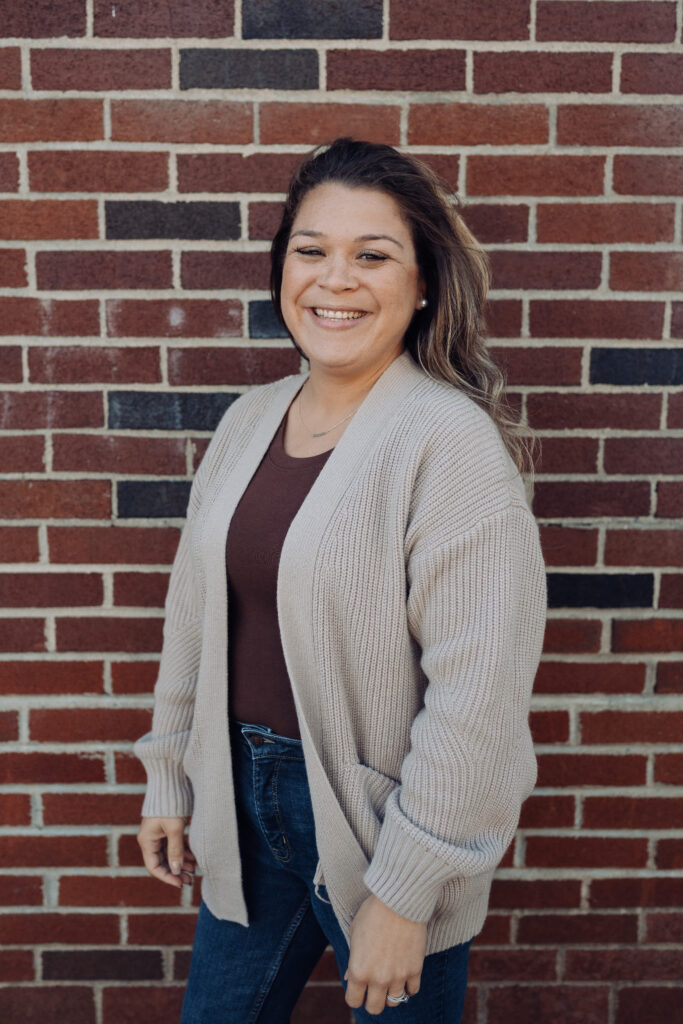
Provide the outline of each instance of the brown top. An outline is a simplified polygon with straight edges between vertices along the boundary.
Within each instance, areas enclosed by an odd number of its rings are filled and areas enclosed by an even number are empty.
[[[276,601],[278,564],[283,543],[291,522],[332,450],[308,457],[292,457],[285,452],[283,443],[286,415],[236,508],[229,527],[226,546],[226,560],[228,579],[228,707],[230,716],[242,721],[267,725],[280,735],[300,738],[298,721],[281,644]]]

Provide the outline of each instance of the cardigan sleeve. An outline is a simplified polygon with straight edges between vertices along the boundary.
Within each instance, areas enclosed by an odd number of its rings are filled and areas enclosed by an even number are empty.
[[[445,883],[467,877],[486,876],[495,868],[514,836],[522,803],[535,785],[536,765],[528,724],[530,694],[541,651],[546,605],[545,573],[536,524],[527,506],[515,503],[487,517],[462,535],[423,549],[408,561],[408,625],[421,648],[421,666],[427,678],[424,702],[411,727],[411,747],[401,766],[400,785],[389,795],[376,849],[363,880],[369,889],[396,912],[412,920],[426,922],[432,918]]]

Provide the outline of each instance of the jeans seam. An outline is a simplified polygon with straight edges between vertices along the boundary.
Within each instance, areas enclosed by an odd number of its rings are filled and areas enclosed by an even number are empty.
[[[310,894],[307,893],[284,935],[273,960],[269,971],[257,995],[248,1018],[247,1024],[258,1024],[260,1014],[286,953],[299,926],[310,904]]]

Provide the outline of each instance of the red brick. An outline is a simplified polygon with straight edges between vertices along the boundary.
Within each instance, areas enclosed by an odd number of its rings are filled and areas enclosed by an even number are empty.
[[[23,379],[22,356],[21,346],[16,345],[3,345],[0,349],[0,381],[7,383],[20,383]]]
[[[683,662],[661,662],[657,667],[657,679],[655,688],[655,692],[660,693],[683,693]]]
[[[129,834],[119,835],[117,852],[118,856],[118,863],[122,866],[130,866],[138,868],[141,866],[141,854],[139,845],[137,841],[137,832]]]
[[[531,730],[534,743],[551,743],[566,742],[569,737],[569,716],[567,711],[532,711],[530,717]]]
[[[657,488],[657,507],[656,516],[666,518],[680,518],[683,514],[683,484],[678,482],[674,483],[660,483]]]
[[[560,473],[564,475],[575,473],[595,473],[597,464],[598,444],[597,439],[586,437],[542,437],[540,451],[535,463],[537,473]]]
[[[518,931],[518,941],[522,943],[569,943],[576,944],[585,942],[598,943],[635,942],[637,937],[637,919],[635,915],[584,914],[562,915],[543,915],[527,915],[520,919]]]
[[[683,724],[683,712],[637,712],[602,711],[600,712],[585,712],[580,715],[582,742],[586,744],[633,743],[679,743]],[[613,625],[634,625],[620,622]]]
[[[671,252],[648,253],[644,252],[613,252],[610,257],[610,275],[609,282],[611,290],[660,291],[679,291],[683,289],[683,254]]]
[[[498,300],[489,300],[486,307],[486,320],[489,338],[496,338],[519,337],[521,330],[522,307],[520,301],[509,299],[500,299]],[[511,396],[507,395],[509,401]]]
[[[86,29],[86,13],[82,0],[61,0],[58,5],[38,3],[34,0],[27,0],[23,3],[18,5],[5,4],[3,8],[3,35],[7,37],[15,37],[44,38],[56,36],[83,36]]]
[[[613,184],[615,192],[623,194],[648,195],[683,195],[683,157],[671,155],[645,155],[617,154],[614,159]]]
[[[683,620],[661,618],[646,620],[617,620],[613,624],[612,649],[617,652],[634,651],[678,652],[683,646]],[[681,725],[683,725],[683,716],[681,716]]]
[[[598,949],[593,948],[584,950],[568,949],[565,955],[565,979],[570,980],[592,980],[601,981],[607,978],[614,981],[670,980],[677,982],[680,978],[680,956],[677,951],[663,950],[651,950],[639,948],[629,949]]]
[[[475,948],[470,952],[468,979],[473,981],[534,980],[556,980],[556,955],[554,951],[507,950],[499,952],[495,951],[481,950]]]
[[[492,913],[487,918],[482,930],[476,937],[477,946],[496,945],[494,946],[508,945],[510,941],[510,932],[511,918],[508,914]]]
[[[644,868],[647,861],[647,840],[643,838],[605,838],[563,835],[559,836],[528,836],[526,842],[526,864],[530,867],[575,867]],[[559,937],[553,938],[557,919],[542,918],[549,922],[550,934],[536,941],[567,941]],[[615,929],[612,939],[605,936],[601,939],[597,936],[594,941],[628,941],[636,936],[624,935],[619,937]],[[577,932],[571,941],[588,941]],[[531,940],[525,928],[523,937],[518,935],[519,941]],[[629,918],[629,933],[631,924],[635,927],[636,918]],[[618,918],[618,922],[624,923],[625,918]]]
[[[609,392],[575,393],[548,393],[530,394],[527,399],[529,421],[535,429],[596,429],[606,428],[632,430],[637,429],[657,429],[659,425],[661,405],[660,395],[651,395],[634,392],[613,393]]]
[[[147,438],[125,437],[110,435],[80,433],[76,434],[56,434],[53,439],[53,468],[57,471],[71,471],[121,474],[178,475],[184,476],[186,471],[185,443],[182,438]]]
[[[94,693],[103,691],[103,663],[98,661],[71,662],[67,661],[44,661],[3,661],[2,666],[3,692],[7,694],[16,693],[27,694]]]
[[[556,796],[532,796],[523,804],[520,821],[520,827],[529,829],[570,828],[574,825],[575,809],[575,802],[573,796]]]
[[[0,951],[0,975],[5,982],[16,981],[33,981],[35,976],[33,951],[29,949],[8,949]],[[25,994],[28,989],[24,988],[20,991]]]
[[[5,90],[19,90],[21,87],[21,52],[18,46],[0,48],[0,89]]]
[[[97,206],[96,200],[0,200],[0,238],[13,240],[96,238],[98,235]]]
[[[259,192],[286,193],[290,176],[301,160],[301,154],[273,153],[259,153],[246,156],[236,153],[201,153],[197,154],[177,154],[178,192],[208,192],[212,193]]]
[[[134,986],[104,987],[102,991],[103,1020],[105,1024],[135,1024],[140,1020],[159,1021],[179,1021],[185,989],[181,986],[163,986],[145,987],[138,984]],[[186,934],[176,927],[179,934]],[[139,915],[135,915],[136,923],[139,919]],[[160,942],[164,943],[167,939],[161,938]]]
[[[593,1],[587,2],[558,2],[539,2],[537,9],[536,38],[543,41],[553,40],[611,42],[669,42],[674,40],[676,28],[675,3],[632,2],[622,3]]]
[[[157,879],[149,877],[81,876],[72,875],[60,878],[59,897],[59,906],[99,907],[110,906],[130,907],[145,906],[178,906],[181,891],[159,883]],[[139,805],[140,800],[136,798]]]
[[[467,157],[467,191],[469,195],[518,195],[533,196],[556,195],[599,195],[603,192],[604,160],[603,156],[573,156],[564,154],[508,155],[503,156],[473,155]]]
[[[675,914],[655,913],[646,915],[646,941],[660,943],[676,943],[679,947],[683,939],[683,914]],[[658,1020],[663,1019],[658,1016]]]
[[[157,652],[161,649],[162,629],[162,620],[158,618],[60,618],[57,622],[57,650],[72,651],[102,651]]]
[[[195,0],[189,5],[183,0],[165,0],[164,4],[152,3],[141,6],[131,0],[118,0],[115,8],[103,0],[94,0],[94,36],[117,38],[150,38],[165,37],[180,38],[187,37],[220,38],[231,36],[233,32],[233,4],[227,4],[218,0]]]
[[[674,105],[583,104],[558,107],[557,140],[559,145],[634,146],[640,147],[653,146],[671,146],[675,138],[680,138],[683,127],[683,111]]]
[[[552,908],[578,908],[581,902],[581,882],[577,879],[532,880],[514,879],[505,879],[497,876],[493,881],[490,904],[492,908],[508,908],[512,909],[535,908],[543,909]]]
[[[532,300],[530,304],[530,333],[537,337],[644,338],[662,338],[664,303],[643,301],[579,300],[554,300]]]
[[[38,100],[16,99],[1,99],[0,104],[0,141],[9,142],[89,141],[103,138],[103,107],[101,101],[81,99],[42,99]]]
[[[612,242],[642,242],[673,241],[674,209],[672,204],[618,203],[579,203],[557,204],[538,204],[538,241],[544,243],[554,242],[598,244]]]
[[[669,394],[668,411],[668,419],[667,424],[669,428],[678,429],[683,429],[683,392],[673,393]]]
[[[91,741],[112,742],[137,739],[149,726],[150,712],[143,708],[111,708],[98,707],[72,709],[68,708],[30,709],[30,732],[32,740],[47,742],[86,742]]]
[[[45,913],[6,914],[0,917],[0,941],[9,941],[19,944],[69,944],[74,943],[91,945],[105,943],[115,944],[119,938],[119,918],[115,915]]]
[[[40,987],[5,987],[0,990],[0,1013],[5,1021],[52,1021],[67,1020],[75,1024],[94,1024],[95,1018],[94,994],[91,987],[70,985],[66,986],[41,985]]]
[[[30,798],[28,794],[22,793],[6,793],[0,795],[0,816],[4,826],[16,826],[29,825],[31,820]]]
[[[634,830],[643,829],[667,829],[683,827],[683,799],[649,797],[641,799],[630,797],[587,797],[584,802],[583,823],[585,828]],[[683,880],[680,890],[683,894]]]
[[[64,192],[68,191],[116,193],[121,192],[153,192],[164,191],[168,186],[168,156],[163,153],[108,151],[78,151],[71,152],[51,151],[29,153],[28,162],[31,189],[37,192]]]
[[[169,353],[169,383],[182,385],[193,384],[256,384],[276,380],[288,374],[298,372],[299,356],[291,347],[249,349],[235,348],[205,348],[171,349]]]
[[[466,89],[465,70],[465,50],[426,50],[414,49],[401,51],[361,50],[328,50],[327,57],[327,91],[336,90],[454,91]]]
[[[169,49],[86,49],[51,49],[31,51],[31,79],[34,90],[65,91],[69,90],[100,91],[157,89],[167,89],[171,87],[171,53]]]
[[[195,915],[184,912],[177,913],[139,914],[129,916],[129,942],[135,945],[191,945],[194,937]]]
[[[26,251],[22,249],[0,249],[0,285],[4,288],[21,288],[25,286],[28,280],[26,272]]]
[[[410,0],[391,0],[390,39],[409,39],[438,38],[452,40],[478,39],[489,40],[529,39],[529,0],[510,0],[503,9],[496,4],[476,4],[466,0],[424,0],[418,5]]]
[[[546,107],[539,104],[517,105],[492,105],[469,103],[429,103],[412,105],[409,112],[408,139],[409,144],[427,144],[464,146],[486,144],[504,145],[511,144],[542,144],[548,142],[548,116]]]
[[[95,335],[99,334],[99,307],[96,300],[59,300],[13,296],[0,298],[0,335],[43,335],[72,336]]]
[[[18,160],[15,154],[11,153],[0,153],[0,191],[5,192],[14,192],[18,191],[19,181],[19,167]]]
[[[97,605],[102,604],[103,594],[102,577],[96,573],[31,573],[0,574],[0,605],[7,607],[59,607]]]
[[[659,608],[683,608],[683,574],[666,573],[662,575],[660,587]]]
[[[95,755],[66,754],[62,753],[56,754],[36,752],[34,753],[12,753],[0,754],[0,778],[6,783],[16,785],[24,783],[34,784],[47,783],[52,784],[82,782],[105,782],[103,760],[99,754]],[[4,841],[10,837],[4,837]]]
[[[647,760],[645,756],[635,755],[565,754],[544,754],[539,756],[539,787],[636,786],[645,784]]]
[[[654,53],[627,53],[622,56],[620,91],[624,93],[657,94],[680,94],[683,80],[683,56],[679,53]]]
[[[209,443],[209,439],[205,438],[195,438],[191,439],[191,445],[193,452],[193,472],[197,470],[205,453],[208,448]]]
[[[624,907],[667,907],[671,905],[680,905],[683,901],[683,878],[643,878],[624,877],[591,879],[589,905],[593,907],[620,909]]]
[[[598,536],[597,531],[592,529],[550,526],[540,528],[540,535],[545,561],[550,566],[594,565],[596,561]]]
[[[535,514],[542,518],[596,518],[606,516],[625,516],[648,515],[650,502],[649,485],[645,482],[634,482],[614,483],[598,482],[594,483],[576,482],[571,483],[544,481],[536,483],[534,501]]]
[[[167,565],[172,562],[178,544],[179,532],[176,528],[115,527],[86,527],[70,528],[48,527],[48,539],[51,563],[159,564]]]
[[[112,139],[122,141],[151,142],[196,143],[221,145],[250,143],[253,138],[253,112],[251,103],[232,102],[217,100],[121,100],[112,102]]]
[[[126,785],[129,784],[144,784],[146,781],[146,773],[144,767],[139,759],[135,755],[116,752],[114,756],[115,766],[115,775],[117,783]]]
[[[528,237],[529,206],[521,204],[484,204],[468,203],[462,210],[463,218],[478,240],[484,244],[510,242],[525,242]]]
[[[137,794],[99,794],[71,792],[67,794],[51,793],[43,794],[43,817],[45,825],[130,825],[139,823],[141,800]]]
[[[14,711],[0,711],[0,742],[12,741],[18,739],[18,712]]]
[[[277,202],[258,201],[249,204],[248,211],[248,235],[250,239],[272,239],[278,229],[284,209],[283,203]]]
[[[606,565],[639,565],[656,566],[683,565],[683,532],[679,530],[661,530],[627,529],[625,530],[611,530],[607,532],[604,559]]]
[[[612,90],[612,55],[608,53],[578,53],[510,51],[504,52],[474,53],[474,93],[498,93],[521,92],[527,93],[556,92],[604,93]]]
[[[29,348],[29,377],[32,382],[45,383],[155,383],[161,380],[159,352],[157,347],[73,347],[60,346],[48,347]]]
[[[667,987],[639,986],[631,988],[624,987],[618,990],[615,1024],[632,1024],[636,1021],[640,1024],[660,1024],[664,1021],[675,1021],[680,1011],[680,987]]]
[[[0,527],[0,563],[13,562],[34,562],[38,560],[39,552],[37,527]]]
[[[12,905],[41,905],[43,901],[42,888],[42,878],[34,876],[6,876],[0,879],[0,904],[5,906]]]
[[[544,645],[545,653],[592,653],[599,651],[602,624],[597,620],[555,619],[549,619],[546,627]]]
[[[683,754],[677,753],[665,754],[657,755],[655,759],[655,781],[666,784],[677,785],[683,785]]]
[[[12,618],[0,620],[0,652],[37,652],[44,651],[46,646],[44,620],[39,618]]]
[[[125,606],[150,607],[163,608],[168,587],[169,573],[157,573],[123,572],[114,574],[114,605]]]
[[[168,288],[172,286],[172,265],[170,252],[135,251],[87,251],[36,253],[36,268],[38,289],[76,290],[91,289],[143,289]]]
[[[0,449],[0,472],[7,473],[14,473],[41,472],[45,469],[44,460],[45,441],[43,437],[36,435],[4,435]]]
[[[487,1009],[489,1024],[528,1024],[533,1021],[539,1022],[560,1021],[564,1024],[603,1024],[608,1019],[609,991],[608,986],[546,985],[493,986],[488,994]]]
[[[372,141],[397,145],[400,140],[400,110],[398,106],[381,105],[374,103],[363,104],[271,102],[260,104],[260,140],[262,144],[302,143],[311,145],[326,142],[338,136],[347,135]]]
[[[113,663],[111,667],[112,675],[112,687],[114,693],[142,693],[151,694],[158,674],[158,661],[137,661],[135,662],[127,662]]]
[[[128,299],[111,299],[106,301],[107,332],[110,337],[224,337],[240,335],[242,306],[240,302],[232,300],[186,299],[150,300]]]
[[[601,257],[599,253],[572,252],[529,252],[510,250],[494,250],[488,254],[491,260],[493,276],[493,288],[512,289],[593,289],[599,287],[601,270]]]
[[[101,393],[95,392],[6,392],[0,395],[0,415],[5,429],[23,429],[97,427],[103,425],[103,406]]]
[[[111,513],[111,485],[105,481],[83,480],[74,481],[56,480],[14,480],[0,482],[0,515],[4,518],[108,518]]]
[[[182,254],[181,267],[181,276],[182,286],[187,289],[234,289],[241,288],[266,290],[269,286],[270,264],[269,254],[265,252],[202,252],[194,251]]]
[[[0,865],[4,867],[27,867],[50,866],[61,868],[72,866],[104,866],[107,862],[107,836],[80,835],[76,836],[5,835],[0,846]],[[51,757],[55,763],[71,758],[75,760],[75,755],[41,755],[41,757]],[[45,782],[53,783],[60,780],[46,772]],[[96,781],[103,781],[103,771]],[[16,784],[14,776],[11,781]],[[102,762],[97,762],[100,768]]]
[[[555,662],[545,661],[539,666],[534,685],[535,692],[540,693],[642,693],[645,681],[645,666],[636,663],[590,662]]]
[[[660,839],[656,845],[656,853],[655,862],[658,869],[668,870],[679,869],[683,868],[683,840],[677,839]]]

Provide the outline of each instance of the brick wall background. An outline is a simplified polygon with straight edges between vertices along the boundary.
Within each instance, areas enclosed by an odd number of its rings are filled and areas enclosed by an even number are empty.
[[[544,441],[535,499],[549,568],[551,613],[532,717],[541,768],[538,789],[524,808],[521,831],[495,882],[489,921],[473,948],[466,1024],[624,1024],[672,1021],[680,1010],[683,853],[682,575],[683,438],[681,257],[682,111],[675,96],[683,79],[680,1],[424,0],[148,0],[0,0],[0,327],[4,392],[0,398],[1,812],[0,1016],[5,1020],[107,1024],[177,1020],[200,889],[179,895],[144,874],[135,840],[144,778],[129,744],[148,727],[167,580],[192,475],[222,410],[240,391],[306,367],[275,325],[267,294],[268,244],[290,169],[311,145],[343,133],[385,141],[419,154],[451,182],[466,204],[466,219],[491,253],[495,273],[489,320],[492,345],[507,367],[513,395]],[[294,1020],[334,1024],[350,1020],[329,949],[300,1000]]]

